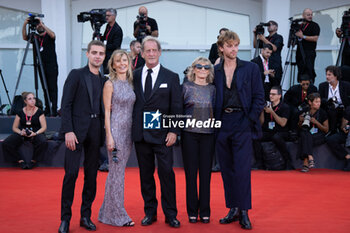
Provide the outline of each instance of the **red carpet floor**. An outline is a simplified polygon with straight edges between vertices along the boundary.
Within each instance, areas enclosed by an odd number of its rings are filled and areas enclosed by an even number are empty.
[[[316,169],[306,174],[295,171],[282,171],[278,172],[252,171],[252,183],[253,209],[249,212],[254,232],[275,233],[321,232],[330,233],[350,233],[350,173],[333,170]],[[33,170],[21,170],[17,168],[0,168],[0,232],[9,233],[14,232],[18,233],[27,232],[57,232],[60,221],[60,203],[61,185],[64,173],[63,168],[37,168]],[[227,213],[224,203],[223,187],[220,173],[213,173],[211,188],[211,199],[212,215],[210,224],[192,224],[188,223],[185,205],[185,179],[183,170],[179,168],[175,169],[176,175],[178,218],[181,222],[181,228],[173,229],[164,224],[164,218],[160,205],[158,211],[158,221],[151,226],[145,227],[141,226],[140,222],[143,217],[143,203],[140,191],[138,168],[127,168],[126,177],[125,203],[127,211],[136,224],[134,228],[116,227],[102,224],[97,221],[98,212],[103,200],[105,182],[107,173],[98,173],[98,187],[96,199],[93,205],[92,220],[97,224],[98,232],[199,232],[203,233],[210,232],[244,232],[237,222],[227,225],[220,225],[217,221]],[[70,233],[87,232],[79,226],[81,195],[83,180],[82,170],[77,181],[75,199],[73,205],[73,216],[71,222]],[[158,198],[160,197],[158,180],[157,182]]]

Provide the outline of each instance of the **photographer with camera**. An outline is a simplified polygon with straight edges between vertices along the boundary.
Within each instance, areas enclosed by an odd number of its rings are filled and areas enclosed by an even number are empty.
[[[50,100],[52,104],[52,115],[57,117],[57,103],[58,89],[57,84],[58,70],[57,57],[55,47],[55,33],[45,25],[39,17],[31,16],[24,21],[22,29],[22,34],[23,40],[27,41],[29,39],[27,31],[27,25],[29,24],[30,27],[35,27],[37,32],[34,36],[38,39],[40,54],[41,58],[49,94]],[[47,116],[50,112],[50,107],[47,99],[45,97],[45,113]]]
[[[340,125],[342,117],[343,117],[344,109],[345,108],[350,105],[350,98],[349,100],[350,92],[350,84],[347,82],[341,80],[341,71],[339,67],[335,66],[328,66],[326,69],[326,79],[328,80],[319,84],[319,92],[321,97],[322,103],[322,108],[327,112],[329,120],[329,129],[331,134],[335,133]]]
[[[101,41],[103,41],[106,46],[106,55],[105,59],[103,63],[104,74],[109,74],[108,67],[107,67],[109,59],[114,51],[121,48],[122,41],[123,39],[123,32],[121,28],[117,22],[116,21],[117,12],[116,9],[111,8],[107,10],[106,11],[106,20],[108,24],[107,25],[104,33],[102,37],[101,36]]]
[[[304,74],[300,76],[299,84],[293,86],[289,88],[289,90],[285,93],[284,98],[284,102],[289,105],[290,109],[290,114],[289,127],[291,131],[291,135],[290,135],[292,140],[296,140],[297,138],[297,134],[299,115],[303,112],[305,112],[308,107],[308,101],[307,97],[308,95],[313,93],[317,93],[317,87],[313,85],[310,81],[310,79],[309,75],[305,74]]]
[[[342,23],[341,27],[336,29],[336,34],[338,38],[341,38],[342,45],[344,43],[343,51],[339,51],[340,53],[342,52],[341,56],[342,58],[341,66],[347,65],[345,66],[350,66],[350,8],[349,10],[344,12],[342,19]]]
[[[136,39],[141,43],[142,43],[143,38],[149,35],[153,37],[158,37],[158,26],[156,20],[152,18],[148,17],[148,11],[146,7],[142,5],[139,9],[139,16],[138,14],[137,19],[134,23],[134,32],[133,34]]]
[[[277,86],[273,86],[270,91],[269,96],[269,101],[265,104],[264,110],[261,114],[260,119],[261,125],[262,123],[263,137],[259,140],[255,140],[253,144],[255,153],[256,164],[257,168],[261,168],[263,163],[262,152],[262,147],[261,142],[272,141],[276,146],[280,152],[286,162],[285,167],[289,170],[294,168],[291,161],[291,156],[288,150],[286,145],[286,141],[288,137],[288,129],[287,124],[290,114],[289,106],[282,102],[282,92],[281,87]]]
[[[300,139],[299,143],[300,149],[299,151],[301,152],[300,157],[303,161],[303,166],[300,172],[308,172],[310,168],[315,168],[315,163],[313,155],[313,146],[322,145],[325,141],[325,136],[328,131],[328,121],[327,114],[324,110],[320,108],[321,104],[321,98],[319,93],[313,93],[308,96],[308,109],[299,116],[299,129]]]
[[[320,32],[320,28],[317,23],[312,21],[313,13],[311,9],[305,8],[303,12],[302,16],[304,20],[300,25],[300,29],[295,34],[300,42],[298,45],[296,53],[296,61],[298,69],[298,80],[302,74],[308,74],[311,78],[312,83],[316,82],[315,81],[316,74],[314,69],[314,65],[316,56],[316,47],[318,39]]]
[[[272,51],[273,49],[269,62],[270,60],[270,65],[271,69],[275,70],[275,73],[276,85],[280,85],[280,83],[283,71],[282,70],[282,65],[281,52],[284,44],[283,43],[283,37],[279,34],[277,33],[278,27],[278,26],[277,22],[271,20],[266,24],[268,28],[267,29],[269,33],[269,35],[265,37],[264,34],[264,29],[262,25],[266,25],[264,24],[259,24],[254,30],[254,40],[253,44],[255,49],[258,45],[258,48],[262,48],[264,43],[265,44],[270,44],[272,47]],[[257,41],[259,41],[259,43],[257,46]]]
[[[265,93],[265,100],[269,101],[269,95],[271,87],[279,85],[279,83],[275,78],[275,71],[271,68],[270,67],[270,59],[273,49],[271,45],[269,44],[264,44],[260,54],[259,55],[259,56],[251,60],[251,62],[256,63],[259,67],[259,68],[261,74],[261,78],[263,85]]]
[[[343,169],[345,171],[350,171],[350,155],[348,151],[344,148],[343,143],[346,147],[350,147],[350,136],[349,132],[350,126],[350,107],[347,107],[344,113],[344,117],[342,119],[341,130],[337,133],[330,136],[326,138],[326,142],[329,147],[334,154],[335,154],[338,159],[346,161],[345,166]]]
[[[46,130],[46,120],[44,114],[42,110],[35,106],[36,102],[36,98],[32,92],[23,92],[22,95],[23,101],[24,99],[25,107],[21,111],[16,114],[15,119],[13,123],[12,129],[14,133],[8,137],[3,141],[3,146],[4,154],[8,155],[17,162],[19,166],[23,169],[29,169],[33,168],[36,164],[43,156],[47,148],[47,140],[44,134],[43,134]],[[20,147],[24,141],[28,141],[32,143],[34,147],[34,152],[31,159],[28,164],[21,156],[18,151]]]

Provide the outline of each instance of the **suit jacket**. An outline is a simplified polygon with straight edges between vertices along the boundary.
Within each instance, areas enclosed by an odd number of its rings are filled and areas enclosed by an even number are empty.
[[[92,82],[89,76],[90,72],[88,65],[84,67],[79,69],[73,69],[69,74],[65,82],[63,92],[61,106],[61,120],[60,137],[64,140],[64,134],[68,132],[74,132],[79,142],[84,141],[88,131],[91,119],[92,110],[93,106],[93,89]],[[101,92],[101,108],[100,110],[101,128],[103,128],[104,116],[103,112],[102,91]],[[106,80],[101,74],[101,86],[103,87],[104,83]],[[103,130],[101,130],[101,136],[103,136]]]
[[[109,59],[114,51],[114,50],[122,48],[121,47],[121,46],[123,38],[123,32],[121,28],[118,24],[119,23],[115,22],[110,32],[107,30],[107,27],[101,39],[102,41],[106,40],[106,36],[107,38],[106,51],[106,57],[104,61],[104,68],[108,61]],[[108,37],[107,36],[108,33]]]
[[[210,60],[213,65],[219,56],[218,53],[218,48],[217,43],[213,43],[211,47],[208,59]]]
[[[303,102],[302,99],[302,86],[299,84],[293,86],[285,93],[284,98],[284,102],[291,106],[298,107]],[[310,84],[307,90],[307,95],[317,92],[317,87],[310,83]]]
[[[258,65],[260,72],[260,74],[261,78],[263,84],[265,80],[264,69],[263,63],[260,57],[261,56],[258,56],[251,60],[251,62],[255,63]],[[273,86],[280,85],[280,83],[273,77],[269,75],[270,84],[271,88]],[[271,69],[271,67],[268,68]],[[270,65],[270,62],[269,63]]]
[[[343,105],[346,107],[350,105],[350,98],[349,100],[350,92],[350,83],[340,80],[339,81],[339,92]],[[328,100],[329,87],[329,83],[327,81],[319,84],[319,91],[321,98],[323,108],[324,106],[325,108],[326,103]]]
[[[237,58],[236,76],[237,74],[236,82],[238,94],[240,100],[245,114],[250,120],[252,124],[253,136],[253,140],[262,136],[261,125],[259,121],[259,116],[263,108],[265,103],[263,86],[261,80],[259,69],[257,65],[251,62],[243,61]],[[224,61],[214,67],[215,76],[214,81],[216,88],[216,94],[215,117],[216,120],[221,120],[223,111],[224,92],[225,82],[225,74],[223,66]]]
[[[176,128],[147,129],[143,129],[143,112],[156,112],[158,109],[161,114],[171,115],[182,114],[182,97],[181,88],[179,82],[179,76],[175,73],[161,66],[149,99],[147,101],[144,97],[144,92],[142,86],[142,66],[134,71],[134,89],[136,96],[136,101],[134,105],[132,131],[133,140],[137,142],[144,140],[149,143],[160,144],[165,144],[166,136],[168,132],[172,132],[178,134],[180,133],[180,129]],[[163,88],[160,88],[161,83],[162,85],[167,87]]]

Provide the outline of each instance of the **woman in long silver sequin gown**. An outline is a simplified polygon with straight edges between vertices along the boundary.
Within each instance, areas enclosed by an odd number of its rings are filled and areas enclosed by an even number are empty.
[[[124,177],[126,164],[130,155],[132,146],[131,130],[132,124],[132,116],[133,106],[136,98],[132,86],[132,72],[130,59],[126,52],[117,49],[112,55],[108,63],[110,74],[110,78],[104,86],[103,95],[105,112],[106,145],[107,145],[109,164],[109,171],[105,186],[105,194],[103,203],[99,212],[98,220],[103,223],[118,226],[132,226],[135,224],[128,215],[124,206]],[[114,162],[111,151],[117,147],[117,154],[118,162]]]

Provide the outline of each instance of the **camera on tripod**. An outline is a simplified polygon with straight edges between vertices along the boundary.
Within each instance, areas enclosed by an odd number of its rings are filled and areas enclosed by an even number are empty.
[[[81,13],[77,15],[77,21],[81,23],[83,23],[87,21],[90,21],[92,29],[94,30],[93,38],[94,40],[96,36],[98,40],[100,40],[101,34],[100,32],[101,26],[107,22],[106,19],[106,9],[92,9],[91,11],[87,12],[81,12]]]
[[[37,26],[38,25],[40,24],[40,20],[37,18],[43,18],[44,16],[44,14],[34,14],[30,13],[28,14],[29,16],[29,20],[28,22],[30,29],[35,31]]]
[[[345,37],[350,36],[349,30],[350,32],[350,8],[348,11],[344,11],[342,19],[341,31],[343,32],[342,36]]]
[[[264,23],[262,22],[256,26],[256,31],[254,32],[258,35],[264,35],[265,31],[264,26],[268,27],[269,25],[270,27],[270,23]]]
[[[136,16],[137,20],[138,20],[138,24],[139,28],[138,33],[136,38],[141,44],[144,37],[146,37],[147,33],[146,34],[147,30],[147,27],[146,29],[147,24],[146,19],[147,21],[147,16],[144,15],[146,14],[141,13],[140,14]]]

